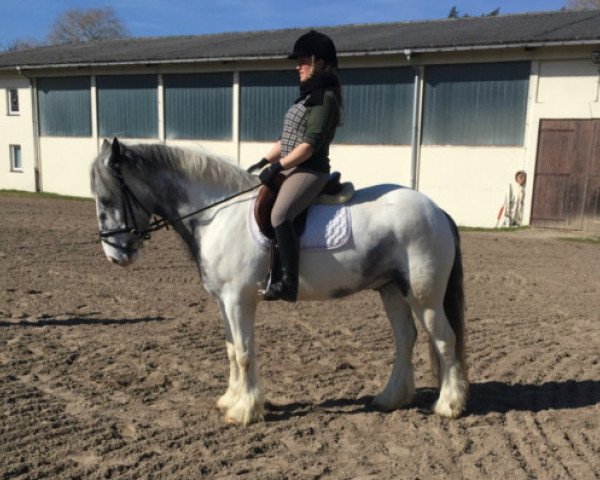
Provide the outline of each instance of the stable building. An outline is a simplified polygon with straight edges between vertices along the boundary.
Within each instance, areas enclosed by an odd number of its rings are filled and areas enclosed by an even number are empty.
[[[333,168],[359,188],[378,183],[398,183],[424,192],[453,216],[459,225],[493,227],[507,187],[518,169],[528,172],[524,221],[536,226],[600,231],[600,11],[567,11],[414,22],[316,27],[336,42],[344,97],[343,124],[339,128],[330,153]],[[90,197],[89,168],[104,138],[118,137],[127,143],[156,142],[184,146],[201,145],[245,167],[261,158],[279,135],[284,113],[298,95],[298,79],[293,63],[285,58],[296,39],[309,28],[154,38],[134,38],[45,47],[0,54],[0,168],[0,188]]]

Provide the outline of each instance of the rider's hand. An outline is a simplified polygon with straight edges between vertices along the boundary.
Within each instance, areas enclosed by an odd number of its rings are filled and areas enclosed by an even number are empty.
[[[250,166],[247,170],[248,173],[252,173],[257,170],[261,169],[269,163],[267,159],[263,157],[260,161]]]
[[[274,182],[278,175],[282,171],[282,164],[278,161],[273,163],[268,167],[261,171],[259,178],[261,182],[272,190],[277,190]]]

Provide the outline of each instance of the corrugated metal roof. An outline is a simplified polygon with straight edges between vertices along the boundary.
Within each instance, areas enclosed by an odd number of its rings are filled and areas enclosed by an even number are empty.
[[[496,48],[516,45],[579,44],[600,44],[600,10],[590,11],[569,11],[536,13],[490,17],[475,17],[416,22],[349,25],[316,28],[330,36],[336,44],[340,56],[398,52],[407,49],[417,52],[422,51],[442,51],[452,49]],[[54,67],[63,66],[187,62],[198,62],[263,58],[283,58],[291,49],[295,40],[310,28],[295,28],[279,30],[239,32],[206,35],[141,38],[133,38],[44,47],[14,52],[8,52],[0,55],[0,69]]]

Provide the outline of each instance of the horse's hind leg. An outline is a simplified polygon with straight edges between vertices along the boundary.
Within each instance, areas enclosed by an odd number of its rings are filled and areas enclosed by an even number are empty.
[[[413,305],[413,313],[422,323],[429,335],[435,351],[439,360],[440,378],[440,394],[434,408],[435,412],[441,416],[453,418],[460,416],[466,405],[468,394],[468,383],[465,372],[456,354],[456,337],[448,321],[442,303],[435,308],[426,308],[419,305]]]
[[[395,346],[395,357],[391,375],[386,386],[382,392],[374,398],[373,403],[376,408],[387,411],[394,410],[407,405],[411,402],[414,394],[414,384],[412,358],[412,354],[416,336],[416,331],[410,308],[398,287],[393,284],[389,284],[379,290],[387,316],[392,328]]]

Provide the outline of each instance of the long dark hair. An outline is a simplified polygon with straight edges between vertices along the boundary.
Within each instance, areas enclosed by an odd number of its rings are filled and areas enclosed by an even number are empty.
[[[313,74],[311,75],[311,79],[315,78],[318,81],[322,81],[328,85],[327,88],[333,91],[341,108],[343,106],[342,87],[337,68],[329,63],[324,63],[320,67],[318,63],[315,63]]]

